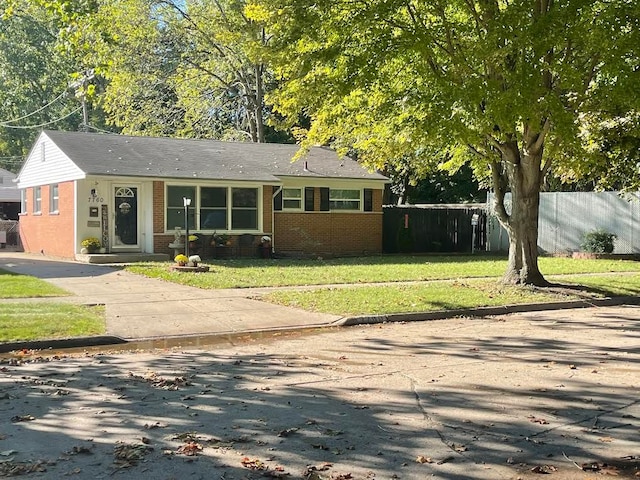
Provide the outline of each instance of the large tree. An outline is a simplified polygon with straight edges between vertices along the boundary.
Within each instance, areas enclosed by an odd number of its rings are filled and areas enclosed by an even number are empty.
[[[448,165],[454,169],[469,161],[480,175],[489,173],[495,197],[495,211],[511,240],[505,282],[546,285],[537,263],[539,193],[545,177],[554,166],[584,152],[584,115],[605,113],[623,117],[638,111],[639,94],[640,5],[634,0],[394,0],[253,0],[246,12],[257,21],[266,22],[273,37],[270,54],[282,87],[268,99],[293,125],[301,114],[313,120],[302,145],[330,142],[341,148],[354,148],[371,166],[382,167],[388,159],[415,157],[417,151],[437,145],[447,152]]]
[[[228,138],[264,142],[266,138],[264,92],[270,83],[269,72],[257,54],[267,40],[262,26],[244,16],[244,2],[240,0],[98,0],[94,12],[74,16],[67,44],[99,75],[107,80],[105,92],[98,99],[108,113],[110,121],[123,129],[126,133],[176,136]],[[65,4],[65,0],[52,3]]]
[[[77,129],[82,120],[81,105],[69,88],[70,76],[74,71],[74,65],[71,58],[56,49],[58,28],[56,21],[46,9],[25,0],[17,0],[0,7],[0,166],[16,172],[38,132],[43,128],[56,128]]]

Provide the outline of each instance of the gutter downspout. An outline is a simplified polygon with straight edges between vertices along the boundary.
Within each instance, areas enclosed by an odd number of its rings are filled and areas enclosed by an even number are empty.
[[[282,192],[283,188],[281,184],[276,191],[272,194],[272,210],[271,219],[272,223],[271,242],[272,252],[270,253],[274,254],[275,252],[275,215],[274,202],[275,198],[278,194]]]

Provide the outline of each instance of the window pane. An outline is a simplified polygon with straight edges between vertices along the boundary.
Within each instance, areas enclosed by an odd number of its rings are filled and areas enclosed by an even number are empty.
[[[351,200],[342,200],[336,201],[332,200],[330,203],[330,210],[360,210],[360,202]]]
[[[232,189],[232,203],[233,207],[257,207],[257,189],[237,188]]]
[[[201,229],[214,229],[227,230],[227,213],[226,209],[206,209],[204,208],[200,210],[201,225]]]
[[[236,210],[234,209],[232,213],[232,230],[253,230],[257,229],[257,210],[251,210],[253,209],[246,210],[242,209]]]
[[[330,189],[330,210],[360,210],[360,190]]]
[[[57,212],[58,210],[58,198],[59,200],[58,191],[58,184],[54,184],[50,186],[50,212]]]
[[[200,191],[201,195],[200,204],[201,207],[218,207],[225,208],[227,203],[227,189],[223,187],[203,187]]]
[[[196,194],[195,187],[189,186],[167,186],[167,207],[183,207],[184,203],[182,198],[189,198],[192,200],[191,207],[195,207],[196,203]]]
[[[360,200],[360,190],[338,190],[332,189],[330,192],[330,197],[332,200],[341,199],[345,199]]]
[[[296,198],[301,199],[301,189],[286,188],[284,189],[283,190],[283,197],[286,198],[292,198],[290,199]]]
[[[288,209],[300,209],[301,205],[301,200],[297,200],[285,199],[283,201],[283,208]]]
[[[39,186],[34,188],[34,212],[40,212],[41,210],[41,186],[40,188]]]
[[[167,230],[174,230],[177,226],[184,230],[185,226],[185,222],[184,207],[179,208],[167,208]],[[195,212],[192,208],[189,211],[189,229],[195,229]]]

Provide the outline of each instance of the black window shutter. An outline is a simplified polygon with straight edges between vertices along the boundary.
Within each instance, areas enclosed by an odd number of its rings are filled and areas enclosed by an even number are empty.
[[[304,190],[304,210],[307,211],[313,211],[314,209],[314,193],[315,189],[312,187],[306,187]]]
[[[281,211],[283,207],[283,200],[282,191],[279,187],[275,187],[274,185],[273,189],[273,193],[277,193],[276,192],[279,188],[280,190],[274,198],[273,203],[274,201],[273,207],[274,211]]]
[[[364,189],[364,211],[370,212],[373,211],[373,190],[371,189]]]
[[[329,193],[330,189],[325,187],[321,188],[320,189],[320,210],[323,211],[328,211],[330,210],[329,199]]]

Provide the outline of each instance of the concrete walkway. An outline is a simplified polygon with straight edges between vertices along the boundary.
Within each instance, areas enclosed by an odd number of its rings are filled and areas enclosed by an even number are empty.
[[[85,304],[104,304],[106,308],[107,335],[129,340],[150,339],[171,336],[229,334],[243,332],[326,326],[339,320],[340,316],[308,312],[303,310],[275,305],[247,298],[259,290],[241,289],[205,290],[132,274],[117,267],[58,260],[30,254],[10,252],[0,252],[0,268],[13,272],[37,277],[71,292],[76,297],[57,297],[55,301],[66,301]]]

